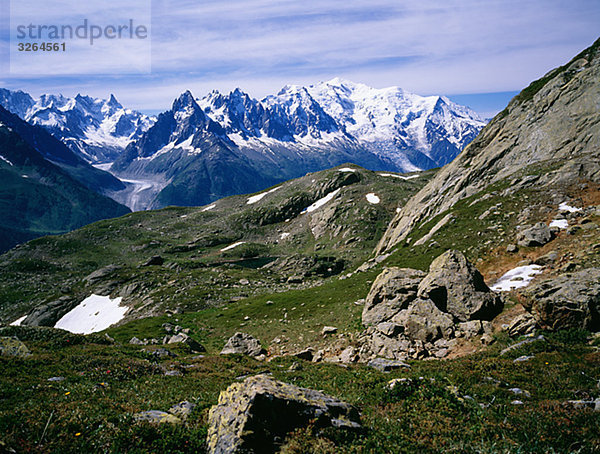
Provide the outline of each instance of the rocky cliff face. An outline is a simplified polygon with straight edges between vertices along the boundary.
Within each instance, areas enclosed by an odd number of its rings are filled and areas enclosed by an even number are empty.
[[[410,237],[415,228],[450,210],[457,202],[474,195],[498,182],[509,181],[513,191],[535,180],[536,187],[553,187],[553,194],[557,193],[556,186],[567,186],[576,181],[600,182],[600,165],[597,158],[600,142],[600,39],[566,65],[552,71],[539,80],[534,82],[513,99],[506,109],[495,117],[480,134],[452,163],[448,165],[397,214],[377,247],[378,253],[390,250]],[[531,169],[529,178],[514,179],[515,174],[524,169]]]

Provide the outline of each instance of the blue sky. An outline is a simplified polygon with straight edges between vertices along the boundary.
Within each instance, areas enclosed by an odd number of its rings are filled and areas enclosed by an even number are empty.
[[[600,36],[600,0],[371,0],[367,1],[315,0],[200,0],[152,0],[152,70],[150,74],[128,75],[94,75],[94,65],[100,65],[102,58],[88,61],[90,74],[69,76],[52,75],[15,77],[0,64],[0,86],[28,91],[34,95],[49,92],[73,95],[79,92],[101,97],[114,93],[124,105],[146,111],[155,112],[167,109],[177,95],[188,88],[198,97],[213,89],[228,91],[239,87],[258,98],[278,91],[284,84],[311,84],[337,76],[376,87],[397,86],[421,95],[444,94],[488,117],[502,109],[514,94],[551,69],[566,62]],[[6,15],[8,0],[0,0],[0,14]],[[0,42],[0,52],[8,46],[6,34]],[[103,14],[101,8],[94,13],[93,19],[101,20]]]

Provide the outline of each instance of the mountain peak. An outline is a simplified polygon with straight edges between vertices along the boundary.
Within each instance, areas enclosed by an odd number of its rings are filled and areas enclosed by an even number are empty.
[[[190,107],[197,108],[198,106],[191,91],[187,90],[181,94],[174,102],[172,108],[173,111],[179,111]]]

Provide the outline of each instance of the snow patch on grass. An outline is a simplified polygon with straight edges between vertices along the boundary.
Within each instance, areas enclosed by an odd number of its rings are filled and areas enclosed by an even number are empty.
[[[392,177],[404,180],[408,180],[417,178],[421,175],[417,174],[408,176],[404,176],[395,174],[387,173],[380,173],[377,175],[385,177]]]
[[[559,211],[569,212],[572,213],[582,211],[582,208],[579,208],[573,207],[569,205],[565,202],[564,202],[560,204],[559,205]]]
[[[335,190],[328,194],[324,197],[318,200],[308,207],[304,209],[301,213],[302,214],[309,213],[313,212],[324,205],[328,202],[332,200],[339,192],[341,188],[339,188]]]
[[[215,208],[216,206],[216,204],[212,204],[206,207],[201,210],[203,212],[209,211]]]
[[[247,201],[247,204],[253,204],[259,201],[263,198],[268,194],[272,193],[278,190],[281,187],[276,187],[266,192],[249,197]]]
[[[490,289],[497,292],[503,291],[507,291],[518,288],[526,287],[533,279],[536,275],[542,272],[542,267],[538,265],[529,265],[525,266],[520,266],[513,269],[504,274]]]
[[[107,296],[101,296],[93,294],[85,299],[77,306],[58,320],[54,327],[78,334],[88,334],[101,331],[122,320],[129,308],[124,306],[120,306],[121,297],[113,299]]]
[[[222,252],[224,252],[232,249],[241,245],[245,243],[244,241],[240,241],[235,243],[234,243],[220,250]]]
[[[356,169],[351,168],[347,167],[342,168],[338,169],[338,172],[352,172],[352,173],[356,172]]]
[[[374,193],[367,193],[366,196],[367,201],[372,204],[379,204],[380,202],[380,198]]]
[[[10,323],[10,326],[21,326],[21,323],[26,319],[27,315],[25,315]]]
[[[561,229],[566,229],[568,226],[568,221],[565,219],[554,219],[549,225],[549,227],[557,227]]]

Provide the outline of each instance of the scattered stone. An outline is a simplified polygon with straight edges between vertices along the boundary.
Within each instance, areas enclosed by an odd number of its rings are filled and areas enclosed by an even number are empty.
[[[303,282],[303,277],[298,275],[295,275],[288,277],[287,282],[289,284],[299,284]]]
[[[188,401],[183,401],[178,404],[171,407],[168,411],[173,415],[185,421],[193,412],[197,406],[197,405]]]
[[[321,334],[324,336],[329,334],[333,334],[337,333],[337,327],[329,326],[323,326]]]
[[[326,395],[318,391],[302,388],[274,380],[264,374],[247,378],[243,383],[234,383],[220,394],[217,405],[212,407],[209,413],[207,445],[209,453],[214,454],[253,452],[275,452],[279,444],[286,434],[295,429],[314,423],[317,428],[330,427],[353,430],[361,429],[358,411],[353,406]]]
[[[241,332],[237,332],[229,339],[221,352],[222,355],[229,354],[243,354],[254,357],[257,357],[263,353],[263,350],[258,340],[252,336]]]
[[[509,388],[508,391],[509,391],[516,395],[522,395],[525,397],[530,398],[531,396],[531,394],[527,391],[516,387],[514,388]]]
[[[302,365],[296,361],[292,363],[288,369],[289,372],[295,372],[301,370],[302,370]]]
[[[307,361],[313,361],[314,355],[314,349],[309,347],[310,348],[308,348],[297,353],[292,354],[291,356],[292,356],[299,359]]]
[[[146,345],[147,342],[145,343],[141,340],[134,336],[129,340],[129,344],[136,345]]]
[[[538,258],[534,261],[534,264],[542,266],[545,266],[553,264],[557,259],[558,258],[558,254],[556,251],[552,251]]]
[[[398,360],[392,360],[381,358],[375,358],[368,362],[368,366],[376,369],[382,372],[390,372],[397,369],[401,368],[405,368],[410,369],[411,367],[410,365]]]
[[[397,386],[406,386],[412,384],[412,380],[409,378],[396,378],[389,381],[388,380],[387,386],[389,389],[393,389]]]
[[[248,280],[249,279],[243,278],[239,280],[240,285],[244,285],[245,286],[250,284],[250,281]]]
[[[174,424],[178,424],[183,423],[181,419],[169,413],[157,410],[150,410],[148,411],[144,411],[136,414],[132,416],[136,422],[148,422],[154,424],[162,424],[167,423]]]
[[[540,335],[535,338],[526,339],[510,346],[504,349],[500,352],[500,356],[502,356],[512,351],[521,347],[524,345],[538,341],[545,341],[545,337],[542,335]]]
[[[355,347],[351,346],[350,346],[345,349],[344,349],[340,355],[340,361],[343,363],[353,363],[357,361],[358,359],[358,352],[357,352]]]
[[[518,252],[518,248],[517,245],[513,244],[509,244],[506,248],[507,253],[514,253]]]
[[[514,400],[510,403],[513,405],[525,405],[523,404],[525,403],[520,400]]]
[[[143,264],[141,265],[142,267],[151,266],[160,266],[164,264],[164,259],[160,256],[156,255],[158,256],[153,256],[149,259]]]
[[[567,405],[568,405],[575,409],[589,409],[595,411],[600,411],[600,398],[596,398],[595,400],[573,400],[567,401]]]
[[[524,247],[531,247],[542,246],[552,240],[552,234],[550,229],[545,223],[541,222],[529,228],[522,230],[519,234],[517,238],[517,245]]]
[[[562,275],[553,279],[542,281],[527,289],[524,293],[528,300],[522,304],[532,312],[541,327],[552,330],[574,328],[582,328],[593,332],[600,330],[600,268],[589,268],[570,274]]]
[[[32,355],[30,351],[25,344],[15,337],[0,337],[0,356],[12,356],[20,358],[24,358],[28,357]]]
[[[188,335],[180,331],[179,333],[167,339],[165,343],[169,344],[182,343],[188,346],[192,352],[199,353],[207,351],[201,344],[193,339]]]
[[[535,357],[531,355],[523,355],[513,360],[514,363],[523,362],[527,362]]]
[[[323,359],[325,355],[325,351],[323,350],[318,350],[314,356],[312,360],[312,362],[321,362]]]
[[[273,301],[269,300],[268,302],[267,300],[265,304],[268,305],[273,305],[274,303]]]
[[[47,381],[52,382],[60,382],[65,380],[65,377],[59,376],[55,376],[57,377],[52,377],[47,379]]]
[[[507,331],[510,337],[515,337],[521,335],[529,335],[534,333],[537,325],[535,318],[531,313],[525,312],[514,319],[508,326]]]
[[[157,358],[175,357],[178,356],[174,353],[164,348],[158,348],[158,349],[151,351],[149,351],[145,349],[143,351],[149,352],[151,355]]]
[[[84,278],[83,281],[87,284],[91,285],[103,280],[109,277],[121,268],[120,266],[112,265],[107,266],[99,269],[93,272]]]
[[[164,373],[165,376],[183,376],[183,373],[179,370],[169,370]]]

